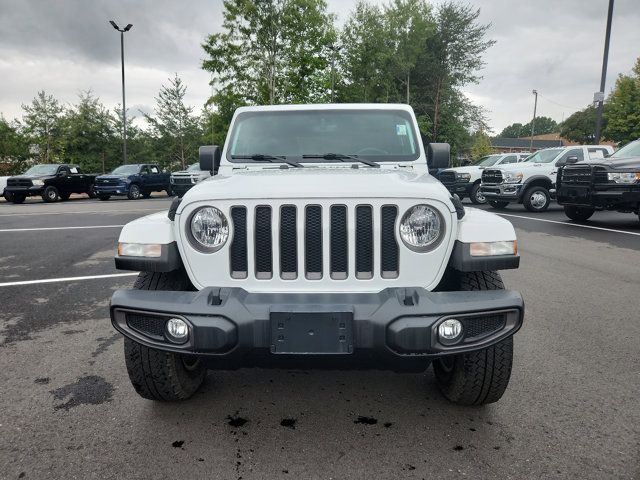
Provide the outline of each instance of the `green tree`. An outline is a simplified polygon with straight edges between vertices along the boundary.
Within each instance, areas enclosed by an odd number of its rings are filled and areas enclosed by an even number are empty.
[[[640,57],[636,62],[633,75],[620,75],[613,90],[608,97],[606,101],[606,111],[607,124],[603,131],[604,137],[619,143],[625,144],[636,139],[640,138]]]
[[[193,114],[193,107],[185,104],[186,87],[177,74],[169,80],[169,85],[162,85],[156,100],[155,116],[144,115],[149,124],[153,135],[157,141],[156,146],[160,148],[162,152],[160,163],[164,166],[174,167],[179,165],[183,170],[189,162],[196,157],[202,133],[199,118]]]
[[[473,143],[471,147],[471,155],[475,162],[476,161],[483,157],[492,153],[493,151],[490,138],[488,136],[484,131],[480,130],[473,135]]]
[[[559,132],[559,126],[557,122],[549,117],[543,116],[539,116],[541,117],[536,117],[534,127],[534,136],[555,133]],[[532,121],[522,126],[522,137],[530,137],[531,133]]]
[[[526,134],[524,127],[521,123],[513,123],[503,129],[499,136],[505,138],[517,138],[524,137]]]
[[[584,109],[574,113],[566,119],[560,126],[560,137],[582,144],[590,144],[594,142],[595,136],[596,108],[592,106],[589,106]]]
[[[37,145],[38,151],[39,161],[45,163],[51,163],[58,160],[62,160],[64,155],[63,128],[63,117],[64,109],[54,97],[43,90],[38,92],[36,96],[29,105],[21,105],[24,112],[23,120],[24,128],[24,132],[28,137],[31,143]]]
[[[202,46],[207,56],[202,67],[213,74],[213,84],[216,88],[215,103],[233,103],[237,106],[244,104],[264,104],[314,102],[326,100],[328,86],[329,46],[335,42],[334,17],[328,14],[325,0],[224,0],[224,10],[223,31],[209,36]]]
[[[26,162],[29,158],[29,141],[21,134],[19,124],[15,121],[10,123],[0,114],[0,175],[17,174],[24,171]]]
[[[105,171],[107,155],[117,140],[117,135],[114,126],[114,120],[109,111],[91,91],[80,92],[78,103],[67,110],[64,119],[65,143],[65,151],[67,161],[78,164],[88,171]]]

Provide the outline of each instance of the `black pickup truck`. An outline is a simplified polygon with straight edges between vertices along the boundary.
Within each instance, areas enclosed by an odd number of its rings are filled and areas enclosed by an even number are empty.
[[[640,216],[640,139],[630,143],[616,152],[604,162],[592,161],[569,164],[559,169],[557,179],[557,199],[559,204],[563,205],[566,214],[571,220],[585,221],[591,217],[596,210],[612,210],[627,213],[633,213]]]
[[[155,164],[129,164],[127,165],[122,165],[113,170],[110,174],[98,176],[95,182],[95,194],[101,200],[107,200],[112,196],[125,196],[129,199],[134,200],[141,198],[148,198],[152,192],[166,191],[169,196],[172,196],[170,173],[162,172],[159,166]]]
[[[22,175],[10,177],[7,181],[7,185],[4,191],[4,196],[7,201],[16,204],[23,203],[28,196],[41,196],[44,202],[54,202],[60,200],[67,200],[73,193],[90,195],[89,197],[94,198],[93,190],[96,174],[85,174],[77,165],[63,164],[40,164],[31,167]]]

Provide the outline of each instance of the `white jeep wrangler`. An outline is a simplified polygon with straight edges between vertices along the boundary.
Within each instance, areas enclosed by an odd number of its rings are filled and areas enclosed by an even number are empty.
[[[404,105],[297,105],[241,108],[234,115],[224,149],[213,146],[200,148],[201,169],[219,173],[195,186],[181,199],[175,199],[168,213],[153,214],[128,223],[120,234],[116,267],[141,272],[132,290],[118,290],[112,297],[110,310],[113,326],[125,336],[125,361],[133,387],[144,398],[168,401],[188,398],[200,387],[208,369],[232,369],[247,366],[295,368],[380,368],[401,371],[423,371],[432,363],[440,390],[453,402],[474,406],[499,400],[507,387],[512,364],[513,334],[522,326],[524,307],[520,293],[506,290],[497,271],[519,266],[514,228],[509,222],[493,214],[465,207],[428,173],[428,167],[443,168],[449,163],[449,145],[432,143],[425,152],[412,109]]]
[[[522,203],[527,210],[533,212],[542,212],[547,210],[551,202],[555,197],[556,179],[558,168],[570,163],[580,162],[586,159],[601,159],[613,153],[613,147],[605,145],[581,146],[551,148],[540,150],[533,154],[521,163],[488,168],[483,171],[480,189],[480,193],[493,208],[503,208],[512,203]]]

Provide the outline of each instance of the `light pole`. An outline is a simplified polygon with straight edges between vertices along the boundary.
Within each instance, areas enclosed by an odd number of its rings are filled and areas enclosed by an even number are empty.
[[[328,47],[333,52],[332,56],[331,71],[331,103],[334,103],[335,97],[335,66],[336,56],[338,52],[343,48],[343,47],[333,44]]]
[[[127,164],[127,136],[126,115],[125,92],[125,80],[124,57],[124,33],[129,31],[133,26],[132,24],[128,24],[122,30],[112,19],[109,23],[113,26],[113,28],[120,32],[121,42],[121,55],[122,77],[122,110],[123,132],[123,164]]]
[[[607,68],[610,39],[614,0],[609,0],[609,4],[608,11],[604,50],[601,77],[600,90],[596,93],[598,106],[597,110],[596,121],[595,144],[599,144],[600,140],[602,124],[603,107]]]
[[[537,90],[533,89],[532,92],[535,97],[534,106],[534,110],[533,115],[531,132],[530,145],[530,152],[533,152],[533,143],[534,131],[537,107],[537,102],[538,94]]]

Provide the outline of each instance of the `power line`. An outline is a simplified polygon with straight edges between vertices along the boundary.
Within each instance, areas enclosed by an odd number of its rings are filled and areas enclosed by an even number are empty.
[[[543,95],[538,93],[539,96],[547,101],[563,108],[566,108],[578,111],[584,109],[584,107],[580,108],[563,104],[555,101]]]

